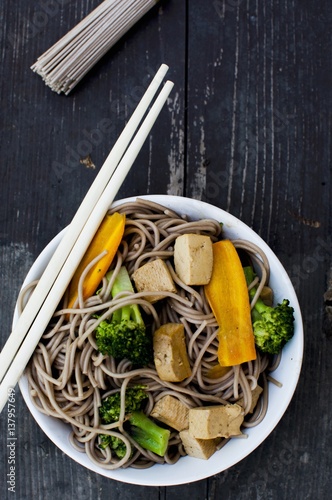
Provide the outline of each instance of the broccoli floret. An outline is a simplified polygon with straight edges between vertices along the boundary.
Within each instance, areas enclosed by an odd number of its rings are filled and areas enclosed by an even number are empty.
[[[120,414],[121,397],[119,392],[117,392],[104,399],[99,411],[100,416],[103,424],[110,424],[119,420]],[[147,399],[148,396],[142,385],[137,385],[132,388],[127,388],[126,393],[126,398],[125,413],[126,413],[141,409],[143,401]],[[99,438],[99,446],[102,450],[110,446],[119,459],[124,458],[126,451],[126,446],[122,440],[119,437],[103,434]]]
[[[253,329],[256,346],[263,352],[271,354],[278,354],[284,346],[294,335],[294,310],[290,305],[289,299],[284,299],[281,303],[276,305],[275,307],[267,306],[259,296],[252,312]],[[244,271],[248,285],[252,282],[255,276],[251,266],[245,266]],[[254,287],[249,290],[250,300],[254,297],[257,289]]]
[[[169,430],[160,427],[142,412],[142,402],[148,397],[142,385],[127,389],[126,393],[125,414],[126,422],[124,424],[128,433],[140,446],[163,457],[167,448],[170,434]],[[118,421],[120,416],[120,410],[121,404],[119,391],[105,398],[99,410],[102,423],[107,424]],[[100,435],[100,448],[105,449],[108,445],[112,448],[119,458],[123,458],[126,452],[126,448],[121,439],[106,435]]]
[[[99,413],[102,420],[104,424],[109,424],[118,421],[120,416],[121,398],[120,392],[116,392],[103,400],[103,402],[99,409]],[[130,413],[136,410],[140,410],[142,407],[142,403],[148,398],[148,394],[146,393],[144,385],[135,385],[134,387],[130,387],[126,389],[125,408],[125,414]]]
[[[120,308],[113,313],[110,319],[105,320],[100,323],[96,330],[96,341],[98,349],[102,354],[106,354],[112,356],[118,360],[127,359],[137,366],[145,366],[153,360],[152,339],[147,331],[138,304],[132,304]],[[113,298],[120,293],[125,291],[134,292],[129,275],[125,267],[122,266],[114,282],[111,292]],[[108,273],[107,278],[110,279],[112,273]]]
[[[104,434],[99,437],[100,441],[99,443],[99,447],[104,450],[105,449],[109,446],[119,459],[121,459],[125,456],[126,452],[126,446],[124,442],[119,438],[115,436],[107,435]]]

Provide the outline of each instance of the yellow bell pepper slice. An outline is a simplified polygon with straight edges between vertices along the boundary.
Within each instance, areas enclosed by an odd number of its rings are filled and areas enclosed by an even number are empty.
[[[85,300],[93,295],[109,268],[115,256],[123,236],[125,227],[125,215],[116,212],[111,215],[106,215],[93,239],[90,244],[82,260],[74,274],[69,287],[69,296],[67,308],[72,308],[78,297],[78,284],[83,271],[92,260],[106,250],[107,254],[100,259],[89,271],[84,279],[83,288],[83,299]]]
[[[232,366],[241,364],[248,361],[256,359],[256,352],[251,317],[250,301],[246,281],[240,259],[236,250],[233,244],[230,240],[222,240],[213,244],[213,269],[211,279],[209,284],[205,285],[205,294],[219,326],[218,338],[219,342],[218,349],[218,361],[221,366]]]

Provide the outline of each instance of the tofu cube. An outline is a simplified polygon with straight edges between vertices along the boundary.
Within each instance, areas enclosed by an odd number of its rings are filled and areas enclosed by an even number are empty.
[[[191,375],[191,369],[187,352],[184,330],[184,326],[182,324],[174,323],[166,323],[156,330],[153,336],[153,341],[154,361],[157,373],[161,380],[172,382],[180,382]]]
[[[212,242],[210,237],[204,235],[190,234],[184,234],[176,238],[174,248],[174,264],[176,273],[183,282],[187,285],[203,285],[208,284],[211,278],[213,265],[213,253]]]
[[[176,292],[176,287],[166,264],[162,259],[158,258],[147,263],[136,270],[132,276],[137,292]],[[153,303],[164,298],[163,294],[152,296],[148,296],[144,297],[150,302]]]
[[[198,439],[213,439],[219,437],[224,437],[226,438],[242,434],[240,428],[244,418],[243,408],[239,405],[235,404],[228,404],[222,405],[201,407],[197,407],[189,410],[189,431],[190,435]]]
[[[257,404],[258,400],[260,396],[263,391],[263,388],[258,385],[257,385],[255,389],[251,391],[252,397],[252,401],[251,406],[248,413],[253,413],[254,410]],[[236,401],[236,403],[239,405],[243,407],[244,403],[244,399],[243,397]]]
[[[215,453],[218,440],[214,439],[199,439],[195,438],[190,434],[188,429],[182,431],[179,433],[184,449],[189,456],[196,458],[203,459],[207,460]]]
[[[164,423],[170,427],[176,429],[177,431],[181,431],[188,428],[189,424],[189,408],[178,399],[175,397],[167,395],[160,399],[156,402],[150,415],[154,418]]]

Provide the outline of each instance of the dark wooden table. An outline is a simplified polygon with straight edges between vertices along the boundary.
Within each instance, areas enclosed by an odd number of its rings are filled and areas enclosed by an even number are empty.
[[[9,334],[16,297],[23,279],[34,260],[50,239],[68,224],[152,76],[163,61],[171,67],[168,76],[175,84],[171,97],[117,197],[150,193],[168,193],[202,199],[233,213],[263,237],[279,257],[293,281],[303,312],[305,331],[305,356],[298,389],[282,421],[264,443],[248,457],[230,469],[211,478],[184,486],[153,488],[129,485],[104,478],[84,469],[62,454],[41,431],[27,410],[18,390],[16,394],[16,494],[7,490],[8,461],[6,411],[1,415],[0,498],[35,499],[180,499],[325,499],[331,496],[332,440],[332,311],[331,136],[331,40],[332,3],[327,0],[217,0],[166,0],[151,10],[93,69],[69,96],[56,95],[29,69],[38,57],[98,4],[98,0],[18,0],[14,2],[3,0],[0,5],[1,31],[1,134],[0,275],[1,347]]]

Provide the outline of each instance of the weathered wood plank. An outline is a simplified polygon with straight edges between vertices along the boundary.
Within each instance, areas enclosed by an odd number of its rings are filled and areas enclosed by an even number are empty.
[[[202,198],[231,212],[256,230],[272,247],[288,270],[298,292],[303,309],[306,332],[306,353],[303,371],[298,390],[283,420],[263,445],[244,461],[209,481],[209,498],[218,498],[218,492],[226,498],[325,498],[331,486],[328,471],[331,465],[326,419],[331,405],[331,391],[323,396],[319,388],[330,383],[331,369],[324,360],[331,355],[331,325],[327,336],[322,329],[323,297],[331,264],[331,125],[326,106],[330,109],[331,97],[326,71],[332,66],[328,59],[328,27],[331,11],[326,2],[311,3],[283,2],[214,2],[217,16],[212,17],[213,5],[192,2],[189,14],[188,77],[188,120],[187,177],[186,192],[195,197]],[[204,62],[198,63],[199,48],[204,46]],[[316,395],[310,404],[307,394]],[[316,453],[314,442],[320,451]]]
[[[29,68],[39,55],[71,28],[99,2],[56,2],[52,2],[56,12],[43,17],[47,2],[19,2],[12,7],[2,5],[5,49],[2,53],[2,72],[8,77],[1,84],[2,128],[1,196],[1,321],[2,325],[1,346],[9,332],[14,304],[21,282],[36,256],[53,236],[69,223],[81,200],[148,84],[161,63],[166,62],[171,66],[168,77],[175,80],[177,90],[160,117],[119,195],[126,196],[150,192],[164,192],[167,185],[173,185],[168,162],[171,145],[173,164],[183,171],[183,160],[178,154],[179,133],[183,119],[183,104],[185,61],[185,6],[174,2],[151,10],[97,65],[68,98],[54,93]],[[69,459],[49,441],[27,412],[19,392],[17,394],[18,435],[16,490],[17,498],[48,498],[51,493],[54,498],[73,498],[78,495],[81,499],[111,497],[159,498],[159,488],[134,487],[106,479],[84,469]],[[1,419],[2,451],[6,446],[6,421]],[[7,495],[5,472],[0,479],[1,491]],[[1,452],[2,471],[7,471],[7,455]],[[87,156],[91,157],[95,170],[81,163]],[[34,29],[38,19],[44,26]],[[157,162],[159,171],[156,176],[154,166]],[[173,19],[178,23],[174,34]],[[176,50],[177,59],[172,58]]]

